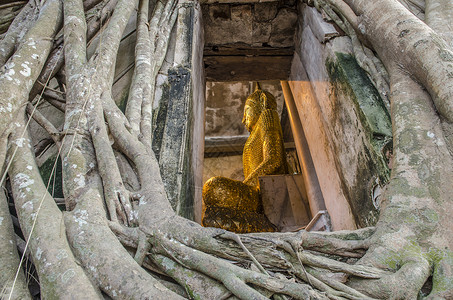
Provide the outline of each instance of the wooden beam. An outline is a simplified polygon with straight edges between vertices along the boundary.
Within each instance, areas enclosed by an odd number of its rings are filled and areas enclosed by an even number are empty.
[[[205,137],[205,157],[217,157],[221,156],[242,155],[243,149],[248,136],[222,136],[218,137]],[[294,142],[285,142],[284,145],[285,149],[295,149],[295,145]]]
[[[227,156],[236,155],[241,155],[243,151],[243,148],[248,137],[249,136],[223,136],[219,137],[205,137],[205,157]]]
[[[205,56],[204,59],[206,80],[211,81],[238,81],[247,80],[251,81],[262,80],[286,80],[288,77],[291,64],[292,56],[259,56],[255,57],[241,56]]]
[[[274,47],[266,46],[258,47],[243,43],[225,44],[220,45],[208,44],[210,43],[204,45],[204,56],[268,56],[292,56],[294,52],[294,47]]]

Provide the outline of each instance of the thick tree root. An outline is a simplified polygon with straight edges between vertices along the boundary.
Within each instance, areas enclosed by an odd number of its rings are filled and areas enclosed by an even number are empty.
[[[24,274],[19,266],[20,261],[17,254],[16,241],[8,207],[8,203],[4,193],[3,187],[0,187],[0,268],[0,298],[5,299],[9,298],[14,299],[31,299],[27,286]]]
[[[265,293],[278,294],[285,294],[296,299],[322,299],[326,297],[333,299],[373,299],[359,291],[342,283],[350,276],[366,279],[375,279],[384,277],[392,273],[361,265],[352,265],[314,254],[302,249],[300,245],[304,244],[318,250],[320,245],[324,245],[328,252],[333,252],[331,246],[341,244],[341,252],[345,258],[358,257],[358,253],[352,251],[356,247],[363,251],[374,228],[355,231],[338,232],[333,234],[309,233],[305,232],[274,234],[252,234],[238,235],[215,228],[203,228],[191,221],[175,216],[154,228],[147,228],[144,235],[138,236],[130,230],[117,225],[110,226],[125,242],[135,238],[134,246],[143,243],[145,238],[152,246],[148,256],[151,261],[168,275],[180,283],[184,283],[189,292],[204,298],[215,294],[217,298],[228,291],[242,299],[261,298]],[[244,269],[230,262],[254,264],[257,271]],[[263,295],[259,294],[248,287],[250,284],[257,288],[261,287]],[[296,279],[296,282],[289,281],[277,274],[285,274]],[[201,289],[208,283],[213,290],[208,291]],[[212,280],[220,281],[221,285],[213,284]],[[311,286],[322,293],[316,292]]]
[[[350,264],[340,262],[335,260],[314,255],[307,252],[301,252],[299,256],[303,264],[311,266],[330,270],[336,272],[342,272],[359,277],[363,278],[374,279],[378,279],[388,274],[388,273],[379,269],[371,267],[367,267],[359,265],[348,265]]]
[[[13,162],[9,172],[11,179],[15,205],[22,231],[25,236],[42,284],[41,292],[44,298],[64,298],[69,291],[74,297],[88,297],[94,299],[100,298],[100,293],[77,263],[68,243],[63,222],[63,215],[48,192],[40,176],[31,147],[28,134],[25,138],[20,138],[20,134],[25,130],[25,122],[21,121],[21,126],[13,137],[12,147],[17,149],[15,157],[11,158]],[[12,148],[10,153],[14,153]]]
[[[153,237],[153,251],[170,256],[182,265],[193,270],[206,274],[215,279],[223,283],[228,290],[241,299],[265,299],[265,297],[253,289],[248,286],[248,284],[255,285],[266,289],[272,292],[285,294],[293,297],[297,299],[323,299],[325,297],[314,290],[308,285],[270,277],[270,276],[241,268],[202,252],[188,247],[175,240],[169,239],[159,235]]]

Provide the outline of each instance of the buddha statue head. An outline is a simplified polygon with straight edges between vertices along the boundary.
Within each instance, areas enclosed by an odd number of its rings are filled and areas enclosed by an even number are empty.
[[[257,82],[255,91],[250,95],[248,97],[245,104],[244,109],[244,113],[243,117],[242,122],[245,125],[249,132],[252,132],[254,127],[260,116],[263,111],[267,109],[271,109],[276,110],[277,108],[277,104],[275,99],[273,95],[266,91],[263,91]]]

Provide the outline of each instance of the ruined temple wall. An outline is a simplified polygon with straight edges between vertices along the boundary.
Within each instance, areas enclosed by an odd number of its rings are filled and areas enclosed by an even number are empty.
[[[346,229],[374,225],[378,215],[378,206],[373,201],[373,191],[377,190],[377,186],[384,185],[388,179],[389,171],[382,150],[387,142],[391,140],[391,125],[390,118],[381,99],[364,71],[359,67],[352,54],[352,46],[349,38],[340,34],[334,26],[324,21],[322,16],[313,8],[302,5],[299,12],[299,23],[295,38],[296,49],[292,64],[289,82],[307,140],[326,206],[331,217],[334,230]]]
[[[180,2],[175,31],[174,59],[168,70],[168,83],[161,96],[166,103],[165,114],[157,118],[156,127],[162,127],[160,149],[155,148],[159,153],[159,162],[163,181],[169,200],[177,214],[190,219],[201,220],[201,195],[204,137],[204,108],[205,101],[204,94],[205,86],[202,57],[203,41],[203,33],[202,22],[199,4],[195,1],[189,0]]]
[[[250,134],[242,123],[242,120],[246,99],[254,90],[252,81],[216,82],[208,81],[206,84],[206,124],[205,133],[206,137],[233,136],[247,136]],[[277,112],[281,115],[284,103],[282,89],[278,80],[267,81],[259,81],[263,89],[271,93],[275,98],[277,102]]]

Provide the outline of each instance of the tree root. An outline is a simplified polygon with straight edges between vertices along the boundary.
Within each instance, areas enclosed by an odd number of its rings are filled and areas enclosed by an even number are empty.
[[[322,257],[311,254],[304,251],[298,254],[303,264],[311,266],[330,270],[336,272],[342,272],[359,277],[363,278],[374,279],[378,279],[384,276],[389,274],[389,273],[380,269],[358,265],[352,265],[327,258]]]
[[[423,252],[420,239],[410,245],[405,253],[390,248],[380,239],[383,230],[394,229],[391,225],[380,223],[378,233],[375,228],[329,233],[317,233],[309,232],[237,235],[220,229],[205,228],[175,215],[166,197],[157,160],[151,149],[151,109],[156,76],[166,54],[171,31],[177,16],[176,1],[157,1],[151,24],[147,30],[147,1],[142,2],[140,14],[140,39],[144,47],[137,52],[135,84],[131,88],[137,99],[130,99],[130,112],[125,117],[113,102],[110,92],[115,54],[127,16],[134,8],[126,1],[120,0],[110,23],[105,27],[102,42],[90,61],[86,62],[86,39],[83,26],[73,26],[65,38],[68,69],[68,101],[65,105],[68,131],[75,135],[71,145],[64,141],[63,162],[66,201],[71,204],[62,225],[62,215],[38,178],[37,169],[31,162],[30,154],[26,153],[26,159],[15,159],[11,173],[13,180],[13,190],[22,230],[30,235],[35,222],[41,240],[29,238],[31,254],[42,277],[44,297],[54,296],[44,282],[51,281],[44,268],[48,267],[41,258],[45,257],[56,268],[62,267],[55,260],[54,251],[40,235],[50,235],[58,241],[58,247],[77,257],[67,256],[65,262],[79,272],[78,259],[95,283],[88,281],[84,296],[92,298],[101,297],[97,287],[113,298],[141,299],[146,297],[175,298],[181,297],[263,299],[270,297],[285,299],[286,295],[298,299],[369,299],[386,297],[415,298],[429,276],[432,275],[433,286],[428,298],[453,297],[453,257],[450,251],[439,250],[435,255]],[[357,28],[357,16],[340,0],[319,1],[334,5],[326,9],[352,36]],[[372,51],[359,45],[360,35],[352,37],[359,63],[371,73],[383,73],[382,64],[374,58]],[[127,189],[109,139],[109,133],[113,136],[115,149],[128,157],[127,164],[138,179]],[[77,17],[86,20],[81,1],[74,1],[74,6],[67,0],[68,24]],[[100,18],[88,16],[89,21],[101,26],[105,13],[115,6],[117,1],[104,2]],[[37,113],[39,123],[57,137],[57,130]],[[410,106],[422,108],[411,119],[422,119],[419,113],[430,110],[411,98]],[[163,284],[161,279],[171,277],[185,289],[186,294],[174,288],[174,283]],[[40,216],[36,214],[37,194],[44,194]],[[430,124],[418,135],[430,138],[434,125]],[[385,73],[382,78],[374,79],[383,91],[388,82]],[[388,236],[398,239],[398,246],[408,241],[391,231]],[[67,284],[58,282],[56,295],[60,295]],[[61,96],[47,94],[59,103],[63,103]],[[397,137],[401,135],[401,127],[394,126]],[[69,249],[64,230],[74,248]],[[86,280],[83,271],[75,280]],[[443,151],[439,143],[433,146],[436,151]],[[409,237],[419,237],[419,233],[410,232]],[[18,151],[20,158],[25,157],[23,149]],[[36,181],[25,182],[26,176]],[[412,171],[404,168],[399,174]],[[36,188],[27,190],[28,183]],[[150,63],[149,53],[155,56]],[[346,19],[351,23],[353,29],[349,28]],[[435,151],[432,157],[441,157]],[[135,197],[139,205],[131,202]],[[423,98],[422,103],[431,103]],[[149,32],[150,36],[141,38]],[[387,211],[394,209],[389,205]],[[152,271],[147,272],[141,266]]]
[[[50,195],[40,176],[31,147],[29,136],[23,139],[21,144],[17,144],[17,151],[9,172],[15,204],[22,231],[26,237],[28,245],[43,286],[41,292],[44,298],[62,298],[69,289],[74,297],[88,297],[94,299],[100,298],[100,294],[97,288],[93,286],[81,267],[77,264],[66,238],[65,229],[62,220],[63,216]],[[25,121],[22,120],[18,129],[12,138],[16,141],[25,128]],[[54,282],[54,284],[44,284],[48,282]],[[34,238],[36,235],[40,239]]]
[[[137,250],[134,258],[137,263],[141,266],[144,262],[145,258],[149,251],[151,246],[149,242],[147,241],[146,234],[141,231],[138,231],[139,237],[138,236],[138,241]]]
[[[328,272],[323,272],[319,270],[311,268],[308,268],[308,272],[315,278],[322,282],[326,285],[331,287],[325,291],[329,294],[327,295],[332,295],[349,299],[353,299],[358,300],[362,299],[371,300],[375,298],[369,297],[362,293],[342,283],[334,278],[332,273]]]
[[[207,276],[206,276],[201,273],[184,267],[168,257],[161,255],[149,255],[150,259],[158,266],[169,276],[175,280],[183,287],[186,289],[187,294],[194,298],[209,299],[221,299],[229,296],[232,294],[223,285]]]
[[[448,299],[453,299],[453,252],[445,253],[442,258],[434,263],[433,278],[433,286],[431,291],[429,295],[428,294],[428,299],[437,299],[441,298]]]
[[[277,247],[281,258],[287,263],[270,266],[266,260],[274,255],[269,245],[259,244],[264,250],[259,253],[255,248],[251,251],[245,246],[261,242],[276,244],[268,234],[253,234],[237,235],[213,228],[202,228],[197,225],[189,226],[190,221],[185,220],[185,224],[181,224],[181,228],[186,228],[186,232],[173,228],[182,235],[175,234],[164,225],[146,231],[148,239],[152,245],[151,252],[148,257],[161,270],[187,288],[188,294],[203,297],[228,295],[228,291],[242,299],[264,299],[262,294],[258,294],[256,290],[262,288],[262,293],[282,293],[298,299],[325,299],[374,299],[394,296],[394,294],[381,294],[391,286],[397,287],[405,282],[416,283],[417,287],[409,286],[403,291],[419,291],[430,272],[428,268],[421,268],[422,273],[417,275],[415,271],[422,261],[408,261],[395,273],[362,265],[351,265],[313,254],[306,250],[299,250],[300,261],[295,255],[293,247]],[[340,241],[355,241],[351,238],[360,238],[367,242],[375,228],[370,229],[332,233],[308,233],[298,244],[302,244],[313,238],[317,241],[322,237],[322,241],[328,245]],[[217,256],[227,256],[235,261],[250,261],[264,269],[271,276],[238,267],[225,260],[208,254],[218,252],[206,249],[210,247],[221,247],[222,251]],[[272,278],[273,272],[269,273],[272,268],[279,267],[279,272],[291,274],[304,281],[320,292],[316,292],[307,285],[280,278]],[[444,283],[438,283],[431,293],[432,299],[436,295],[450,295],[451,290],[439,289]],[[448,263],[452,258],[445,257],[445,261],[439,260],[439,264],[446,268],[451,268]],[[179,217],[175,216],[167,225],[173,227],[173,223],[183,223]],[[284,233],[279,238],[279,242],[295,235]],[[122,235],[133,235],[132,231],[124,229]],[[407,299],[416,294],[409,293],[400,297]],[[347,278],[347,273],[352,280],[348,285],[344,284]],[[208,286],[214,290],[205,291],[202,286]],[[250,289],[248,285],[252,285],[255,290]],[[238,256],[236,250],[243,254]]]
[[[114,153],[109,141],[107,130],[104,120],[104,116],[101,103],[98,102],[92,103],[94,110],[88,114],[90,130],[95,150],[99,173],[103,180],[105,199],[111,220],[116,222],[120,222],[129,226],[137,223],[136,218],[132,211],[132,205],[130,201],[129,193],[124,186],[116,160]],[[110,93],[106,92],[101,95],[101,98],[110,97]]]
[[[163,266],[162,259],[157,263],[155,256],[162,255],[167,257],[167,262],[179,267],[177,282],[187,280],[192,271],[202,275],[191,284],[191,291],[201,295],[203,291],[197,291],[197,287],[205,280],[203,276],[222,282],[223,286],[239,298],[249,299],[251,297],[260,298],[256,291],[251,291],[247,285],[252,285],[256,288],[261,287],[268,292],[288,295],[297,299],[321,298],[325,297],[323,293],[316,292],[303,283],[290,282],[267,275],[273,268],[287,274],[293,274],[333,299],[372,299],[359,291],[346,285],[337,280],[339,276],[344,279],[347,274],[364,280],[381,278],[391,275],[392,273],[371,267],[344,263],[325,257],[315,255],[301,248],[303,244],[318,250],[321,244],[328,246],[326,252],[333,252],[333,245],[341,245],[341,251],[347,257],[358,258],[358,254],[351,249],[366,249],[370,236],[376,230],[372,228],[354,231],[346,231],[326,234],[301,232],[297,233],[257,234],[236,235],[217,228],[204,228],[178,216],[174,216],[155,228],[147,228],[145,231],[152,246],[149,258],[160,267],[168,271],[168,266]],[[255,264],[262,274],[240,268],[231,264],[231,260],[239,262],[249,261]],[[222,256],[230,261],[219,259]],[[318,268],[325,269],[323,273]],[[305,272],[303,264],[307,267]],[[284,289],[278,288],[285,285]]]
[[[360,258],[368,247],[369,241],[376,229],[370,228],[353,231],[343,231],[331,233],[315,233],[302,231],[297,233],[262,233],[238,235],[214,228],[204,228],[186,219],[174,215],[161,222],[146,221],[151,227],[141,228],[152,248],[148,257],[156,266],[180,283],[192,280],[184,286],[195,295],[208,295],[199,287],[214,279],[222,283],[215,292],[217,298],[225,288],[238,297],[246,299],[264,297],[256,289],[262,288],[261,293],[285,294],[297,299],[322,298],[326,296],[332,299],[372,299],[365,294],[340,282],[338,278],[345,280],[348,275],[365,280],[382,278],[393,274],[376,268],[360,265],[352,265],[314,254],[308,249],[303,250],[302,245],[314,250],[327,252],[322,255],[332,255],[355,259]],[[138,246],[138,236],[129,229],[115,229],[116,225],[111,227],[119,235],[121,240],[126,241],[132,238],[136,240],[132,245]],[[309,284],[290,282],[286,279],[276,278],[272,269],[297,278]],[[251,262],[256,265],[260,273],[250,270],[246,270],[231,264],[231,262]],[[320,293],[308,288],[310,285],[325,294]],[[255,290],[248,288],[251,283]],[[142,234],[139,240],[143,241],[144,236]],[[142,257],[145,251],[139,251]],[[282,285],[285,289],[278,289]]]
[[[27,286],[24,274],[19,266],[20,262],[17,252],[16,245],[16,241],[8,207],[8,203],[2,186],[0,186],[0,267],[0,299],[7,299],[9,296],[12,299],[31,299]],[[11,289],[15,280],[14,290]]]
[[[229,239],[234,241],[238,244],[251,260],[260,271],[264,274],[269,275],[269,274],[263,267],[256,259],[253,255],[245,246],[242,242],[239,235],[235,234],[231,232],[225,232],[222,236],[222,238]]]
[[[242,299],[265,299],[265,297],[247,285],[250,284],[264,288],[272,292],[284,294],[291,296],[297,299],[322,299],[326,297],[312,289],[309,285],[273,278],[267,275],[254,272],[255,271],[246,270],[192,248],[186,246],[175,240],[166,238],[157,233],[152,239],[153,248],[153,252],[171,256],[179,261],[182,265],[207,275],[223,283],[225,287],[238,297]]]
[[[29,1],[14,20],[8,29],[5,35],[0,41],[0,66],[4,65],[13,53],[16,47],[21,41],[21,39],[33,24],[36,19],[37,19],[39,14],[39,10],[37,6],[33,1]]]
[[[137,248],[138,247],[139,239],[139,235],[138,228],[130,228],[123,226],[116,222],[110,221],[108,223],[110,229],[117,237],[121,243],[125,246],[133,248]]]

